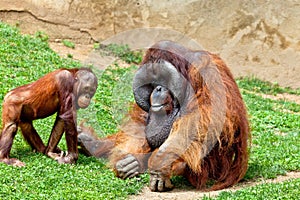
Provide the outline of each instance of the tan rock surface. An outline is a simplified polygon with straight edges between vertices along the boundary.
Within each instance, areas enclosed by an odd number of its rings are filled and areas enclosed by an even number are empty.
[[[0,0],[0,20],[12,24],[17,24],[24,33],[34,33],[39,30],[47,33],[52,41],[59,41],[63,39],[72,39],[75,43],[90,44],[96,41],[105,43],[112,42],[128,43],[134,48],[143,48],[147,47],[157,40],[166,39],[175,40],[193,48],[203,48],[219,54],[231,68],[235,76],[245,76],[253,75],[259,78],[279,83],[284,86],[300,87],[300,0],[294,0],[280,1],[282,0],[267,1],[255,0],[251,1],[237,0],[233,1],[219,0],[206,1],[202,0],[175,0],[171,1],[147,0],[128,1],[120,0],[110,1],[104,0]]]

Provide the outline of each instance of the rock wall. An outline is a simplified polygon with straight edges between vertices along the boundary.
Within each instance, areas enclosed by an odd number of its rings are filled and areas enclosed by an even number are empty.
[[[0,20],[19,26],[23,32],[32,34],[39,30],[47,33],[52,41],[64,39],[71,39],[75,42],[85,44],[96,42],[119,42],[128,43],[134,48],[147,47],[157,40],[164,39],[175,40],[193,48],[203,48],[219,54],[231,68],[235,76],[253,75],[263,79],[278,83],[284,86],[300,87],[300,0],[288,0],[284,1],[278,0],[267,1],[259,0],[237,0],[233,1],[221,0],[174,0],[170,1],[158,0],[117,0],[111,1],[105,0],[0,0]]]

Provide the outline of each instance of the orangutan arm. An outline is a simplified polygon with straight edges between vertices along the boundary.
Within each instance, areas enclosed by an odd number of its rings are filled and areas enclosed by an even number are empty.
[[[124,179],[133,177],[146,171],[148,167],[148,160],[151,154],[151,150],[146,140],[144,132],[144,128],[145,128],[144,124],[138,124],[132,121],[127,125],[127,132],[119,132],[117,135],[117,139],[118,143],[113,150],[109,159],[110,160],[110,164],[116,173],[117,177]]]
[[[110,165],[114,170],[117,176],[122,179],[134,177],[135,176],[146,171],[148,167],[148,160],[151,154],[151,150],[146,139],[145,132],[146,121],[147,117],[147,113],[137,106],[137,104],[132,104],[129,113],[125,119],[127,119],[120,129],[120,130],[116,135],[116,142],[115,146],[110,153],[109,162],[110,160]]]

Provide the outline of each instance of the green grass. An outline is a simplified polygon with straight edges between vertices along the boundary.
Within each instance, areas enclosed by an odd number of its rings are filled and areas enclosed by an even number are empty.
[[[294,200],[299,199],[300,193],[300,179],[294,179],[292,180],[286,181],[279,183],[274,183],[262,184],[254,186],[253,186],[240,190],[236,192],[221,192],[218,197],[215,198],[211,198],[207,196],[203,198],[203,200],[214,199],[227,200],[234,200],[232,199],[241,200],[257,199],[266,200],[282,199],[289,200]]]
[[[130,180],[124,181],[115,177],[112,171],[106,167],[105,162],[94,158],[80,155],[77,165],[61,165],[41,154],[31,152],[30,148],[23,139],[19,132],[14,141],[11,156],[19,159],[26,163],[26,168],[16,168],[0,163],[0,199],[110,199],[119,199],[126,198],[127,195],[136,193],[145,183],[148,179],[144,176]],[[0,23],[0,100],[2,101],[6,93],[10,90],[16,87],[33,81],[47,73],[56,69],[64,67],[64,68],[79,67],[80,64],[70,59],[63,59],[50,49],[44,37],[41,37],[41,33],[32,36],[22,35],[15,29],[4,24]],[[79,121],[83,119],[87,119],[89,123],[102,125],[97,129],[106,134],[116,131],[117,125],[117,121],[112,118],[113,114],[110,110],[113,87],[117,85],[117,81],[124,70],[120,69],[118,70],[109,69],[105,73],[95,70],[96,74],[104,78],[100,78],[98,90],[90,108],[79,112]],[[54,121],[54,116],[46,119],[40,120],[34,122],[35,126],[45,143],[46,143]],[[60,143],[60,147],[66,151],[66,146],[64,137]],[[2,114],[2,107],[0,111]],[[98,118],[100,121],[96,122]]]
[[[73,48],[75,48],[75,44],[72,42],[68,40],[62,40],[63,45],[69,48],[75,49]]]
[[[249,167],[245,179],[251,179],[259,177],[268,178],[273,178],[280,174],[284,174],[288,171],[300,169],[300,129],[300,105],[298,104],[282,100],[276,100],[266,99],[257,94],[252,93],[258,88],[263,88],[264,93],[276,95],[278,91],[289,93],[298,93],[288,88],[281,88],[276,85],[273,87],[267,83],[257,81],[257,79],[252,79],[255,84],[251,83],[245,85],[245,83],[249,83],[249,79],[238,80],[239,87],[241,87],[243,96],[248,108],[248,112],[251,120],[252,140],[251,156],[249,162]]]
[[[15,168],[0,163],[0,199],[117,199],[126,199],[129,194],[135,194],[148,183],[149,176],[145,175],[126,181],[116,178],[111,170],[106,167],[106,161],[80,155],[76,165],[61,165],[41,154],[31,152],[30,148],[23,139],[18,132],[10,155],[26,163],[26,168]],[[244,179],[253,181],[263,178],[272,178],[290,171],[300,171],[300,165],[300,116],[300,105],[288,101],[265,99],[259,94],[269,94],[288,93],[300,95],[299,90],[293,90],[289,88],[284,88],[252,78],[244,78],[237,81],[247,106],[251,123],[252,135],[252,145],[248,171]],[[70,59],[63,59],[50,49],[47,43],[47,36],[40,32],[33,36],[21,35],[18,30],[0,22],[0,102],[8,91],[18,86],[34,81],[45,74],[58,68],[66,68],[77,67],[81,64]],[[78,111],[78,121],[84,120],[95,129],[99,136],[104,136],[116,132],[123,115],[127,112],[128,102],[133,101],[131,86],[132,75],[137,66],[133,65],[128,68],[120,68],[116,62],[104,71],[94,69],[99,79],[99,86],[91,105],[88,109]],[[223,193],[217,198],[222,199],[242,198],[253,199],[264,197],[275,199],[281,197],[288,197],[299,196],[299,179],[276,184],[265,184],[247,188],[234,193]],[[54,116],[34,122],[36,129],[46,143],[54,121]],[[182,178],[174,178],[175,186],[181,188],[186,188],[188,184]],[[126,52],[130,63],[136,63],[137,57],[131,58],[133,54]],[[66,146],[64,137],[60,143],[60,147],[65,150]],[[120,47],[114,47],[118,50],[113,50],[119,52]]]

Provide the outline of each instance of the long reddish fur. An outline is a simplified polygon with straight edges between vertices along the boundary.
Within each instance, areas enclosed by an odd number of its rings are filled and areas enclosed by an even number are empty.
[[[242,179],[247,171],[248,161],[248,140],[250,137],[250,132],[246,109],[237,85],[229,69],[221,59],[216,55],[204,51],[209,57],[211,62],[215,64],[220,73],[226,92],[226,117],[222,132],[219,137],[217,145],[201,160],[199,153],[203,147],[201,142],[196,142],[193,143],[191,148],[187,149],[183,155],[172,164],[172,172],[168,175],[179,174],[185,176],[190,182],[194,186],[199,189],[205,189],[206,183],[210,180],[214,181],[212,186],[207,190],[219,190],[230,186],[236,183]],[[188,137],[190,128],[188,124],[195,125],[200,130],[197,137],[199,141],[207,134],[207,127],[211,119],[210,118],[211,107],[210,102],[210,93],[201,76],[199,76],[199,71],[203,66],[189,63],[184,56],[189,50],[175,46],[165,47],[163,43],[155,46],[147,51],[142,64],[151,62],[155,62],[160,59],[164,59],[174,65],[179,72],[190,82],[195,92],[197,99],[197,105],[200,109],[200,120],[193,123],[193,114],[180,118],[174,122],[172,132],[168,139],[174,136],[176,132],[180,133],[182,138]],[[143,168],[154,167],[159,162],[153,163],[151,159],[147,162],[151,150],[146,140],[144,131],[146,124],[146,119],[147,113],[134,104],[128,116],[129,120],[123,124],[120,132],[109,139],[115,144],[111,146],[111,154],[109,158],[112,167],[114,167],[117,161],[123,158],[129,153],[135,155],[139,160],[143,160],[146,162],[140,162]],[[188,163],[183,171],[179,168],[182,162]],[[101,157],[101,152],[94,156]],[[196,105],[190,105],[191,108]],[[179,145],[181,141],[177,141]]]

